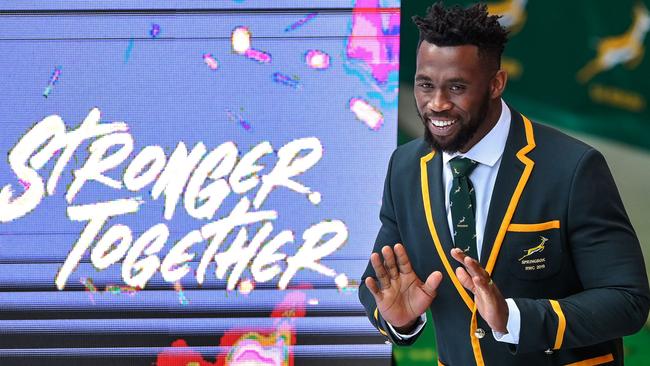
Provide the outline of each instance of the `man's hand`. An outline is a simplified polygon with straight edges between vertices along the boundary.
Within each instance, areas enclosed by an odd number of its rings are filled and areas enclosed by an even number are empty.
[[[436,296],[436,291],[442,279],[442,272],[434,271],[424,283],[419,279],[413,270],[405,250],[402,244],[396,244],[393,251],[390,246],[384,246],[381,251],[384,259],[383,263],[378,253],[373,253],[370,258],[371,263],[379,281],[380,288],[374,278],[368,276],[365,280],[365,284],[375,298],[378,310],[386,321],[399,330],[411,327],[420,315],[425,312]]]
[[[501,333],[507,333],[506,326],[509,314],[507,304],[501,293],[488,274],[475,259],[468,256],[460,249],[455,248],[451,250],[451,256],[465,267],[458,267],[455,272],[460,282],[465,288],[473,293],[477,309],[481,316],[494,331]]]

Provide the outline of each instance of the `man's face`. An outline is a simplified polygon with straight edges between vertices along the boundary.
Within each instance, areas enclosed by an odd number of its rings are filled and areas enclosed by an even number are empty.
[[[425,126],[425,138],[433,148],[451,153],[459,151],[466,152],[491,130],[498,119],[499,108],[495,102],[500,97],[505,81],[503,72],[498,72],[496,76],[491,68],[484,59],[479,59],[478,48],[472,45],[438,47],[423,40],[418,50],[414,91],[418,112]]]

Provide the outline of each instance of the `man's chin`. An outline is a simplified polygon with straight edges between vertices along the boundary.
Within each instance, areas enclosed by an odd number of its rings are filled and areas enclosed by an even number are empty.
[[[454,153],[459,151],[459,148],[457,138],[451,138],[453,139],[446,138],[442,139],[438,137],[433,136],[429,131],[425,131],[425,140],[429,145],[433,149],[437,151],[442,151],[448,153]]]
[[[425,140],[433,150],[445,152],[451,154],[459,152],[467,152],[465,148],[470,142],[477,131],[477,127],[469,129],[462,129],[448,136],[437,136],[431,133],[425,125]]]

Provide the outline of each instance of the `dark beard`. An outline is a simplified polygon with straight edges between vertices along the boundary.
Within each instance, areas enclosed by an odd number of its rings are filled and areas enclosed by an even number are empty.
[[[490,99],[488,90],[475,118],[471,118],[467,123],[462,126],[455,139],[443,145],[438,141],[434,139],[427,126],[428,121],[417,111],[424,125],[424,138],[428,145],[433,149],[439,151],[443,151],[452,154],[460,151],[473,137],[476,133],[479,127],[484,121],[487,115]]]

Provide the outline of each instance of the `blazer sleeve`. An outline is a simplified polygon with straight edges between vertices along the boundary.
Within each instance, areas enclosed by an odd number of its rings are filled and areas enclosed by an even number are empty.
[[[534,299],[518,298],[514,299],[521,313],[521,328],[519,344],[515,348],[515,352],[523,352],[581,347],[617,338],[637,332],[646,322],[650,305],[650,293],[640,244],[627,216],[614,181],[603,156],[596,150],[590,149],[582,157],[576,168],[570,190],[567,212],[567,233],[568,247],[580,281],[583,287],[582,291],[561,299]]]
[[[380,215],[381,226],[374,244],[372,253],[377,253],[381,255],[381,248],[386,245],[394,246],[397,243],[401,243],[401,238],[398,227],[394,209],[391,190],[392,168],[395,158],[395,151],[390,159],[385,180]],[[401,339],[392,332],[378,310],[373,296],[365,284],[365,278],[370,277],[377,279],[373,268],[369,260],[367,266],[361,279],[359,289],[359,298],[372,325],[392,343],[400,345],[408,345],[414,343],[420,334],[422,330],[412,337],[407,339]]]

